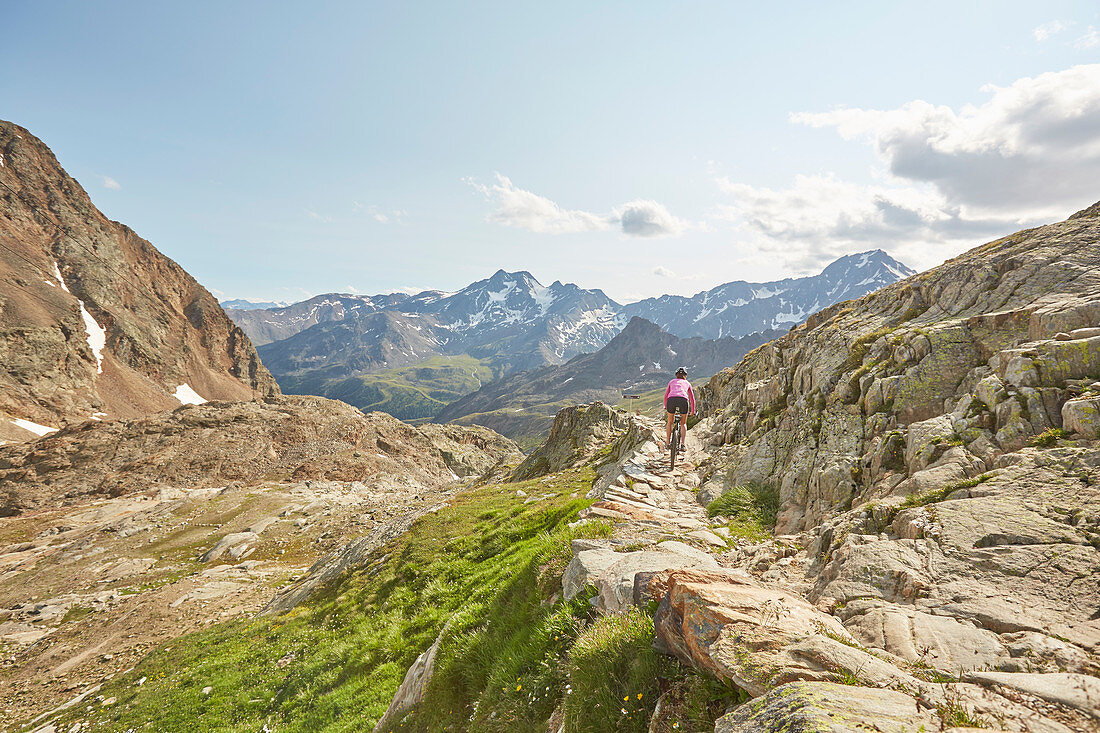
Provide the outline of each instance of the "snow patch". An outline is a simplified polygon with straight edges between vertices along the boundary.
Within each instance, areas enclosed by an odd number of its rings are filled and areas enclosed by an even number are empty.
[[[550,288],[539,285],[532,285],[531,290],[531,296],[540,309],[540,315],[544,317],[548,309],[556,299],[556,294]]]
[[[173,395],[181,404],[192,404],[194,405],[206,403],[208,401],[202,397],[192,388],[187,383],[183,383],[177,386]]]
[[[98,374],[102,374],[102,352],[106,345],[106,332],[86,309],[84,302],[78,298],[82,318],[85,325],[87,342],[96,360]],[[56,260],[53,264],[55,275],[62,289],[66,292],[72,294],[65,283]]]
[[[103,357],[102,352],[106,345],[106,331],[98,323],[87,310],[83,302],[78,300],[80,306],[81,314],[85,324],[87,341],[92,351],[97,363],[97,374],[103,373],[102,364]]]
[[[60,271],[58,265],[55,260],[54,265],[54,271],[56,278],[59,282],[62,289],[66,292],[70,292],[64,281]]]
[[[57,428],[42,425],[23,419],[16,418],[9,421],[13,424],[23,429],[34,433],[40,437],[57,431]]]

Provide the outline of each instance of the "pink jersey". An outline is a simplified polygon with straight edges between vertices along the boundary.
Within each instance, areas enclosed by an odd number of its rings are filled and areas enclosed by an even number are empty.
[[[685,379],[675,378],[669,382],[665,393],[664,400],[665,406],[670,397],[683,397],[688,398],[690,406],[690,411],[693,415],[695,411],[695,400],[693,390],[690,382]]]

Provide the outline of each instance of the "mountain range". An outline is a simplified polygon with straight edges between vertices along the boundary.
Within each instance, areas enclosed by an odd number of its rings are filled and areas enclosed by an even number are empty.
[[[731,282],[690,297],[667,295],[624,305],[612,300],[603,291],[555,282],[545,287],[527,271],[499,271],[454,293],[431,290],[414,295],[394,294],[380,295],[324,294],[286,307],[226,311],[259,346],[261,358],[287,393],[339,396],[364,409],[386,409],[405,419],[431,417],[456,396],[479,388],[467,378],[459,388],[452,369],[442,384],[431,379],[394,386],[389,374],[430,360],[473,359],[494,378],[568,361],[581,354],[592,354],[608,344],[635,316],[642,316],[676,338],[733,339],[781,333],[820,308],[862,295],[914,272],[879,249],[840,258],[815,276],[761,283]]]

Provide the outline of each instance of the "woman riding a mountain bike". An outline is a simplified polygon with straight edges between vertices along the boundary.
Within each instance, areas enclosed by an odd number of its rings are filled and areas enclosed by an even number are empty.
[[[664,403],[667,415],[666,436],[666,448],[671,443],[674,421],[678,413],[679,419],[679,450],[683,451],[686,431],[686,419],[689,414],[694,415],[695,411],[695,398],[691,384],[687,379],[687,372],[685,367],[679,367],[675,374],[675,378],[669,382],[665,392]]]

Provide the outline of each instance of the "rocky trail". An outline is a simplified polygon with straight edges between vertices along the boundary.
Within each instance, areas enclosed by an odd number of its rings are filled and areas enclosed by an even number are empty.
[[[1095,731],[1100,725],[1100,684],[1093,632],[1064,624],[1055,631],[1020,604],[1025,584],[1001,585],[993,572],[984,574],[992,592],[977,584],[965,591],[932,554],[919,554],[921,542],[890,531],[845,540],[844,549],[851,554],[872,549],[854,569],[846,559],[822,557],[822,537],[851,517],[844,517],[814,531],[757,541],[731,534],[726,517],[709,517],[698,496],[699,486],[713,478],[713,421],[705,421],[689,434],[686,460],[672,472],[659,445],[664,428],[648,418],[629,416],[634,448],[603,468],[591,497],[598,499],[581,516],[615,523],[611,538],[573,541],[574,556],[562,580],[566,598],[595,587],[592,603],[604,613],[623,613],[633,605],[655,614],[656,646],[686,663],[737,686],[754,698],[717,720],[715,732],[785,730],[878,731],[961,730],[971,727],[1016,731]],[[999,522],[1029,522],[1017,509],[1000,518],[980,497],[1000,495],[1003,508],[1005,491],[988,490],[944,504],[992,528]],[[835,583],[890,581],[897,593],[840,600],[828,581]],[[937,586],[954,587],[954,603],[931,609],[920,597],[936,597]],[[1080,579],[1097,571],[1091,556],[1077,571]],[[961,529],[945,515],[940,532],[949,535]],[[663,730],[659,702],[649,730]],[[1005,484],[1025,475],[1002,470]],[[1073,547],[1056,562],[1073,563]],[[903,587],[924,582],[924,589]]]

